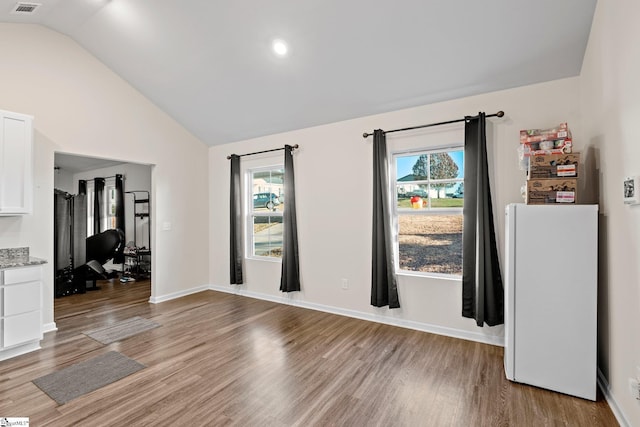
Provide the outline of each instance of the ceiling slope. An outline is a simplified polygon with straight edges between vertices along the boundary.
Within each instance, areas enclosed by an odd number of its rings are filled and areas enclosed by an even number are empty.
[[[32,16],[11,14],[17,1],[0,0],[0,22],[24,22],[40,24],[70,36],[209,146],[472,95],[579,75],[597,0],[484,0],[408,0],[372,2],[368,0],[278,0],[268,1],[192,0],[37,0],[42,4]],[[271,42],[278,37],[289,43],[289,55],[281,59],[271,52]]]

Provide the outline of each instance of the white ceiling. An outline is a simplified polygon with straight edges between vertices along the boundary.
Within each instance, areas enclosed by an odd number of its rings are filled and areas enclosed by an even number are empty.
[[[11,15],[16,0],[0,0],[0,22],[38,23],[70,36],[208,145],[214,145],[487,92],[579,75],[597,0],[268,0],[35,0],[42,4],[32,16]],[[288,41],[290,53],[286,58],[277,58],[269,48],[275,37]]]
[[[116,166],[124,164],[122,161],[114,161],[106,159],[97,158],[66,154],[60,153],[55,153],[54,167],[72,173],[76,173],[89,171],[99,169]]]

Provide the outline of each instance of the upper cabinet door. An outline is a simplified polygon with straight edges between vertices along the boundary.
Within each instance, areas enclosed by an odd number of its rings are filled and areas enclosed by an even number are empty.
[[[33,117],[27,115],[9,112],[0,110],[0,215],[4,216],[11,215],[20,215],[32,213],[33,191]]]

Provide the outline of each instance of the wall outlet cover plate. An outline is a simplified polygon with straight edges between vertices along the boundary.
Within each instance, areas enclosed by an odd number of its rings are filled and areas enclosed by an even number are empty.
[[[624,187],[624,203],[630,205],[636,205],[640,203],[640,181],[638,176],[630,176],[625,178],[623,183]]]

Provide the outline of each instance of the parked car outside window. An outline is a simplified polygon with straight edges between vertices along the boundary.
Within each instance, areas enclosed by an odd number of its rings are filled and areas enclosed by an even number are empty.
[[[425,190],[421,189],[414,189],[416,190],[404,192],[398,191],[398,199],[410,198],[415,196],[423,198],[428,198],[428,194]]]
[[[265,208],[271,210],[275,210],[276,206],[280,205],[280,201],[277,195],[273,193],[258,193],[253,195],[253,208]]]

